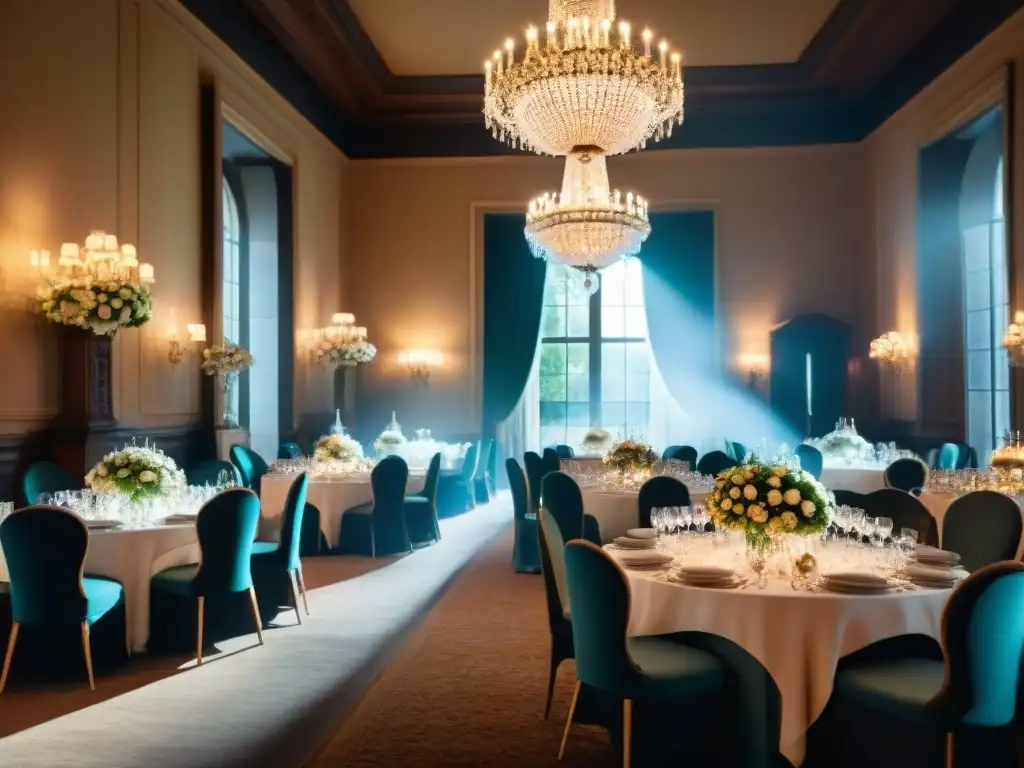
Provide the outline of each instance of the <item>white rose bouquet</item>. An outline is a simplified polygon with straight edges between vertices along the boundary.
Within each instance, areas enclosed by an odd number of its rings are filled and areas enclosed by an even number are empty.
[[[381,456],[394,454],[401,446],[408,442],[401,432],[393,430],[386,430],[379,435],[374,444],[375,452]]]
[[[208,376],[237,374],[251,367],[255,362],[253,357],[249,351],[235,343],[225,340],[224,345],[216,345],[203,350],[203,359],[200,366],[202,371]]]
[[[377,351],[374,345],[364,340],[351,342],[328,338],[324,338],[320,342],[315,351],[316,362],[333,366],[339,366],[352,367],[372,361],[376,355]]]
[[[92,277],[82,277],[70,279],[61,279],[39,289],[40,310],[49,322],[62,325],[79,327],[92,332],[96,335],[115,335],[120,328],[140,327],[150,320],[152,313],[152,299],[148,286],[117,280],[105,282]]]
[[[714,482],[714,489],[707,497],[707,504],[712,518],[717,526],[745,532],[748,543],[754,546],[765,546],[773,535],[788,533],[810,535],[824,530],[833,519],[835,504],[833,497],[813,476],[803,470],[794,470],[782,465],[770,466],[754,463],[727,469],[718,475]]]
[[[626,439],[614,445],[604,459],[606,465],[624,474],[629,473],[634,473],[644,470],[650,470],[659,459],[658,456],[648,444],[636,439]]]
[[[343,462],[350,462],[359,460],[363,458],[362,446],[355,440],[347,435],[339,434],[333,434],[319,438],[314,447],[314,458],[320,462],[328,462],[332,461]]]
[[[163,452],[148,445],[144,447],[136,446],[127,446],[122,450],[108,454],[86,474],[85,485],[95,492],[110,494],[119,493],[134,501],[177,494],[187,485],[185,474],[170,457]]]
[[[581,444],[585,451],[598,454],[604,453],[608,450],[612,440],[611,434],[608,430],[598,427],[588,429]]]

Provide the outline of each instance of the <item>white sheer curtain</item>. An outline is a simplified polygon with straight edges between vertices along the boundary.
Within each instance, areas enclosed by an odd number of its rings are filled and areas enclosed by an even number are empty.
[[[519,401],[507,419],[498,425],[496,438],[501,449],[501,456],[516,458],[521,464],[526,451],[540,451],[540,395],[539,378],[540,344],[538,344],[530,374]],[[503,468],[499,468],[499,473],[503,474]]]
[[[670,445],[690,445],[696,448],[700,454],[718,448],[721,441],[717,437],[708,417],[697,409],[685,409],[669,392],[648,341],[647,345],[650,358],[650,401],[649,422],[647,440],[657,452],[661,453]]]

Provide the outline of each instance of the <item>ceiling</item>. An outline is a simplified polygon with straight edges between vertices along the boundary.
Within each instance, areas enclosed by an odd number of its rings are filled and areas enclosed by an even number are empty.
[[[548,0],[433,0],[347,0],[350,7],[391,73],[402,76],[478,74],[487,55],[511,35],[522,45],[522,31],[532,23],[542,29],[547,19]],[[621,0],[617,4],[618,19],[629,21],[638,32],[645,26],[685,53],[687,66],[726,66],[795,63],[836,6],[839,0]]]

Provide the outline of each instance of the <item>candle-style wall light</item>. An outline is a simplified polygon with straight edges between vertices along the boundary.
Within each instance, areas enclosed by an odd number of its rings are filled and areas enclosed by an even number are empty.
[[[201,347],[207,341],[205,324],[187,324],[188,346],[183,345],[179,339],[178,329],[174,319],[168,328],[168,360],[173,366],[182,362],[184,356],[192,352],[198,352]]]
[[[400,352],[398,357],[399,363],[407,367],[411,378],[419,384],[428,386],[432,368],[439,368],[444,360],[440,351],[435,349],[411,349]]]

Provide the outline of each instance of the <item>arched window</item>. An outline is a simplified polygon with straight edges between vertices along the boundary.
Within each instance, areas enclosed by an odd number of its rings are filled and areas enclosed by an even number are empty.
[[[223,334],[225,339],[238,343],[240,339],[241,319],[240,238],[241,238],[238,207],[235,197],[228,182],[224,179],[222,185],[223,239],[223,284],[222,288],[223,302]]]

